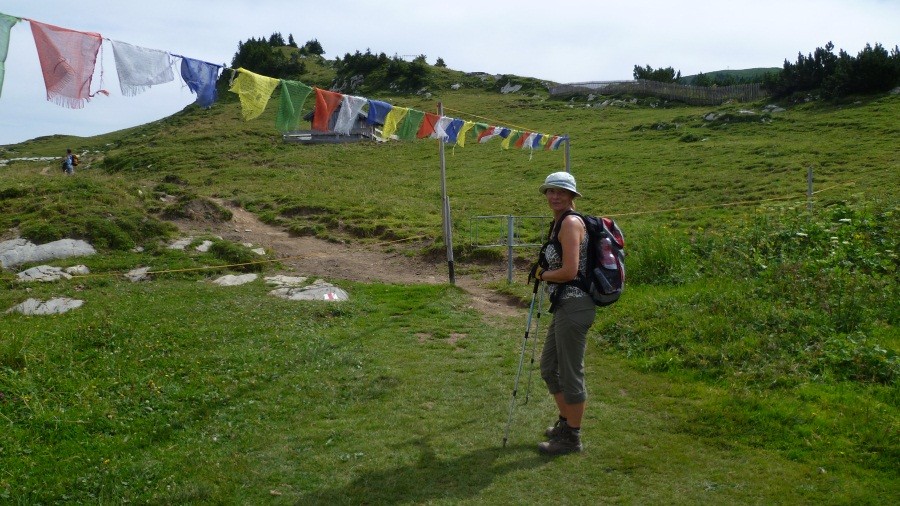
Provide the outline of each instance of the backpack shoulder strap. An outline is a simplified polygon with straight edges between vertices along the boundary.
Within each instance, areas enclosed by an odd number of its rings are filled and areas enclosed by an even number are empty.
[[[568,216],[573,215],[579,217],[586,226],[586,223],[583,215],[573,210],[568,210],[563,213],[558,220],[552,223],[551,226],[550,232],[548,235],[548,241],[554,241],[558,242],[558,234],[561,228],[562,223]]]

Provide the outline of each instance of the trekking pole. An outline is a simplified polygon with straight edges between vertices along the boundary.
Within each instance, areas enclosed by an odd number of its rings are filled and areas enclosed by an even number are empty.
[[[533,340],[531,359],[525,398],[523,405],[528,403],[530,395],[530,388],[535,365],[536,349],[540,340],[540,335],[539,331],[542,312],[544,294],[544,290],[540,290],[540,294],[538,298],[537,314],[534,331],[535,337]]]
[[[504,433],[503,442],[503,447],[505,447],[508,440],[508,436],[516,401],[517,390],[526,351],[531,325],[534,306],[540,280],[535,279],[526,327],[522,344],[522,347],[513,389],[509,410],[508,419]]]

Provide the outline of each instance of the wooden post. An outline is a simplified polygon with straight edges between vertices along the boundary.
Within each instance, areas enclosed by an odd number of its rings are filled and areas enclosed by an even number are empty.
[[[808,167],[807,178],[807,182],[808,186],[807,193],[808,202],[807,207],[809,212],[812,212],[813,204],[813,168],[811,165]]]
[[[507,279],[508,283],[512,283],[513,279],[514,263],[513,249],[514,245],[514,215],[507,215],[507,248],[508,258]]]
[[[449,276],[449,283],[455,284],[454,262],[452,240],[452,230],[449,199],[447,194],[446,179],[446,164],[444,144],[444,138],[439,138],[439,148],[441,181],[442,203],[443,230],[445,243],[447,250],[447,257]],[[437,106],[438,116],[443,116],[443,107],[440,101]]]

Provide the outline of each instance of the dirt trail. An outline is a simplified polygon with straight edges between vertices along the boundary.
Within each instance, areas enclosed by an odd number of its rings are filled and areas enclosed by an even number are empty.
[[[254,247],[263,246],[285,265],[294,269],[296,274],[364,282],[380,282],[401,284],[424,283],[446,283],[448,279],[447,265],[444,261],[439,264],[430,263],[421,258],[407,256],[400,252],[387,252],[376,246],[353,244],[340,244],[311,237],[294,237],[281,229],[261,222],[254,214],[223,201],[217,202],[232,211],[232,219],[226,222],[194,221],[182,221],[177,223],[184,234],[211,233],[236,243],[252,243]],[[522,315],[523,311],[518,302],[485,287],[488,280],[505,279],[506,273],[502,265],[498,265],[497,269],[481,276],[479,280],[456,274],[456,285],[471,295],[473,306],[487,316],[513,317]]]

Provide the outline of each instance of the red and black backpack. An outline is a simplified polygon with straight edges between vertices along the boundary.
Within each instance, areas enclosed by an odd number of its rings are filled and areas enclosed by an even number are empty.
[[[566,211],[551,227],[547,241],[541,251],[541,263],[546,264],[544,252],[548,244],[553,244],[561,254],[561,245],[558,239],[559,226],[566,217],[572,215],[580,217],[585,224],[588,236],[587,255],[587,272],[579,272],[575,279],[564,284],[576,286],[591,296],[597,306],[607,306],[617,301],[624,290],[625,278],[625,248],[624,236],[617,224],[611,218],[583,215],[574,211]]]

